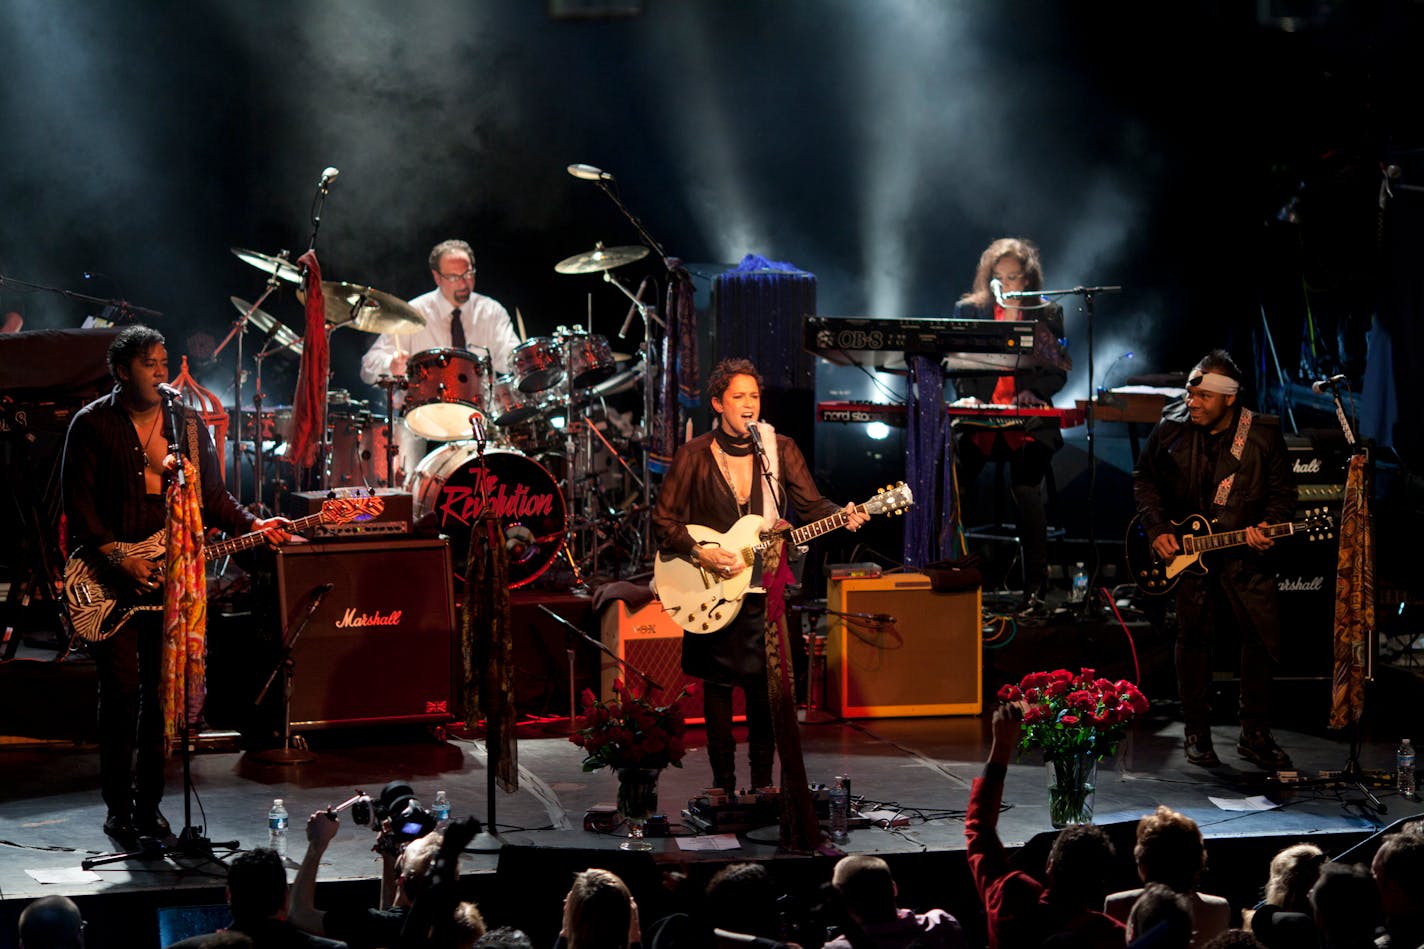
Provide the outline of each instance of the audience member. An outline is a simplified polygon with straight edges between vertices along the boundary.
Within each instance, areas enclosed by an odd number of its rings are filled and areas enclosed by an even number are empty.
[[[728,931],[780,941],[784,938],[778,903],[780,893],[766,867],[759,863],[738,863],[727,866],[713,876],[704,890],[704,916],[709,932],[712,926]]]
[[[1263,901],[1252,910],[1242,912],[1245,923],[1260,942],[1270,949],[1291,949],[1298,946],[1315,946],[1319,944],[1319,937],[1309,900],[1309,892],[1318,878],[1320,870],[1326,858],[1320,847],[1309,843],[1296,843],[1278,852],[1271,861]]]
[[[569,949],[628,949],[630,943],[641,943],[636,905],[626,885],[615,873],[602,869],[592,868],[575,875],[574,883],[565,899],[561,935]]]
[[[861,854],[841,858],[834,868],[832,882],[841,900],[848,922],[847,930],[825,944],[826,949],[899,949],[912,946],[922,949],[963,949],[967,945],[960,925],[954,917],[941,909],[932,909],[923,915],[896,906],[897,888],[887,863],[882,858]]]
[[[1145,949],[1150,946],[1154,949],[1186,949],[1191,944],[1193,928],[1193,902],[1188,896],[1160,882],[1148,882],[1130,908],[1127,921],[1127,937],[1130,947]]]
[[[1375,945],[1374,936],[1379,917],[1379,899],[1368,871],[1360,865],[1332,863],[1323,867],[1310,893],[1310,897],[1322,949],[1371,949]],[[1409,949],[1415,949],[1417,942],[1408,942]]]
[[[486,933],[486,925],[476,904],[468,901],[462,901],[456,907],[454,920],[455,944],[456,949],[472,949]]]
[[[532,942],[528,936],[522,930],[512,927],[499,927],[488,931],[475,942],[475,946],[479,949],[533,949]]]
[[[1202,949],[1262,949],[1263,945],[1251,932],[1243,929],[1228,929],[1202,945]],[[1314,943],[1304,943],[1305,947],[1313,947]]]
[[[1033,949],[1057,934],[1071,934],[1079,945],[1091,947],[1122,947],[1126,931],[1122,923],[1098,911],[1115,856],[1110,840],[1099,827],[1078,824],[1061,831],[1053,844],[1047,864],[1048,887],[1013,867],[996,831],[1009,759],[1021,733],[1016,709],[1007,705],[998,707],[992,719],[992,745],[983,776],[974,781],[965,822],[969,867],[987,916],[990,949]]]
[[[1424,835],[1416,832],[1401,832],[1386,836],[1371,864],[1371,871],[1375,881],[1384,918],[1386,935],[1379,942],[1380,949],[1414,949],[1424,944]]]
[[[307,822],[307,848],[292,887],[290,918],[293,923],[308,932],[346,941],[354,949],[372,949],[397,945],[411,908],[422,891],[427,873],[443,841],[443,833],[435,832],[411,841],[398,851],[387,831],[378,839],[377,848],[382,853],[383,865],[380,904],[378,908],[362,907],[325,911],[316,909],[314,897],[317,872],[323,855],[339,829],[340,820],[324,810],[312,813]]]
[[[84,944],[84,932],[85,924],[77,905],[67,897],[51,896],[37,899],[22,910],[18,920],[18,935],[21,949],[81,949]]]
[[[1231,909],[1229,902],[1220,896],[1198,893],[1197,887],[1206,859],[1205,843],[1196,822],[1190,818],[1163,805],[1159,805],[1154,814],[1142,818],[1138,823],[1134,854],[1139,876],[1145,883],[1160,883],[1189,898],[1193,913],[1193,946],[1198,946],[1227,929],[1230,923]],[[1139,888],[1110,894],[1104,901],[1104,913],[1124,922],[1143,889]]]

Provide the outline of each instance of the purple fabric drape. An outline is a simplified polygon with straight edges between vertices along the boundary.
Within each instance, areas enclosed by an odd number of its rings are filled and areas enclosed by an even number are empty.
[[[909,377],[907,414],[905,479],[916,501],[905,516],[903,557],[906,567],[915,568],[954,556],[952,549],[958,513],[953,492],[953,448],[944,400],[944,371],[938,360],[922,355],[908,356]]]

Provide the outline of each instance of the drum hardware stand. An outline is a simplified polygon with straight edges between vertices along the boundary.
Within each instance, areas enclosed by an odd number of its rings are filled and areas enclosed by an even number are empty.
[[[234,381],[234,410],[238,418],[232,427],[233,435],[234,480],[231,492],[241,502],[241,473],[237,462],[241,457],[241,430],[242,394],[244,375],[242,364],[243,358],[243,338],[250,318],[280,285],[277,274],[280,268],[273,267],[264,291],[238,319],[234,321],[228,334],[215,349],[212,356],[215,360],[229,342],[235,342]],[[277,256],[277,260],[288,261],[290,252],[284,248]],[[261,503],[261,485],[258,477],[257,502]],[[260,405],[258,411],[259,415],[258,450],[260,455]]]
[[[651,691],[665,692],[665,687],[622,657],[604,643],[590,636],[582,629],[544,604],[538,604],[538,608],[555,620],[575,636],[590,644],[612,659],[628,672],[643,680]],[[570,671],[570,732],[578,730],[573,727],[575,713],[572,657],[575,653],[570,648],[569,655],[571,660]]]
[[[394,460],[400,452],[395,429],[396,424],[393,405],[394,391],[398,388],[405,389],[405,380],[386,374],[381,374],[377,380],[377,385],[385,391],[387,413],[386,420],[387,425],[385,455],[386,479],[388,488],[397,488],[394,477]]]
[[[656,410],[656,389],[659,371],[655,347],[652,342],[654,325],[666,330],[666,324],[657,314],[655,306],[641,301],[641,291],[636,295],[609,271],[603,271],[603,279],[629,298],[642,319],[644,333],[640,349],[644,366],[643,382],[642,459],[642,478],[637,479],[645,500],[645,514],[641,528],[643,556],[654,549],[651,517],[652,499],[649,487],[651,480],[648,444],[651,431],[651,421]],[[646,233],[641,224],[622,204],[601,179],[599,184],[623,212],[631,219],[641,235],[660,256],[664,256],[662,248]]]
[[[315,587],[310,594],[311,602],[306,613],[284,641],[282,654],[259,693],[254,700],[254,706],[261,705],[279,672],[283,674],[282,718],[283,722],[282,743],[280,747],[252,753],[252,759],[266,763],[286,765],[299,764],[316,760],[316,756],[307,749],[305,741],[291,736],[290,707],[293,690],[295,667],[293,652],[302,635],[325,597],[335,585],[329,582]]]

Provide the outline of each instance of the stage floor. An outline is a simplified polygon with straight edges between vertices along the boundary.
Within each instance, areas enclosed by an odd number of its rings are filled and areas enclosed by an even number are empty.
[[[273,798],[282,797],[292,817],[289,860],[300,860],[307,814],[344,800],[357,786],[375,795],[392,778],[408,780],[424,802],[443,787],[452,799],[454,816],[487,814],[484,741],[434,737],[418,731],[381,736],[379,741],[347,731],[314,735],[315,762],[294,766],[267,765],[237,751],[194,754],[191,767],[202,811],[194,804],[194,821],[215,841],[238,840],[244,848],[266,845],[266,814]],[[98,896],[138,890],[220,887],[221,867],[134,860],[81,871],[80,860],[107,852],[95,748],[61,743],[26,743],[0,748],[0,843],[0,893],[6,901],[55,894]],[[845,850],[886,855],[964,850],[962,812],[987,750],[987,717],[839,721],[801,726],[807,773],[812,782],[828,782],[838,773],[850,773],[857,797],[899,809],[912,818],[907,827],[854,829]],[[1318,834],[1363,834],[1424,807],[1381,791],[1390,812],[1382,818],[1345,803],[1354,794],[1332,790],[1299,790],[1283,798],[1283,806],[1265,811],[1221,809],[1211,798],[1240,800],[1267,793],[1266,775],[1234,755],[1235,729],[1223,726],[1213,730],[1225,766],[1209,771],[1187,765],[1181,749],[1180,724],[1160,713],[1137,724],[1115,758],[1102,763],[1097,791],[1096,822],[1132,821],[1162,802],[1196,818],[1207,838],[1267,836],[1293,839]],[[609,772],[582,773],[580,751],[563,736],[544,734],[533,724],[522,728],[519,746],[520,790],[496,797],[498,827],[505,842],[544,848],[592,850],[616,849],[620,837],[582,830],[585,809],[614,799],[615,781]],[[1032,755],[1010,768],[1000,833],[1008,845],[1020,845],[1049,829],[1044,766]],[[344,822],[320,872],[321,882],[375,880],[381,869],[371,849],[372,831]],[[678,813],[710,774],[699,728],[684,767],[665,771],[659,797],[677,832],[684,832]],[[1349,746],[1331,738],[1278,729],[1277,735],[1302,771],[1336,770],[1345,764]],[[737,850],[707,853],[680,851],[675,839],[654,840],[655,856],[672,861],[771,859],[777,847],[743,836]],[[176,828],[183,822],[182,765],[176,757],[170,764],[165,812]],[[1393,743],[1366,742],[1359,760],[1366,770],[1392,766]],[[495,854],[467,855],[462,865],[466,874],[490,873],[497,867]],[[35,875],[59,875],[48,884]]]

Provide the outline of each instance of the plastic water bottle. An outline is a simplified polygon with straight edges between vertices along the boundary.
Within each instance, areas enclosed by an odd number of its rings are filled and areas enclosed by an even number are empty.
[[[269,825],[269,841],[268,846],[280,856],[285,857],[287,853],[287,839],[289,820],[289,815],[282,798],[278,798],[273,801],[268,817]]]
[[[1404,796],[1413,796],[1416,792],[1415,767],[1415,751],[1410,739],[1405,738],[1397,750],[1397,780],[1399,793]]]
[[[1069,600],[1074,603],[1081,603],[1086,600],[1088,589],[1088,579],[1083,562],[1077,562],[1071,578],[1072,582]]]
[[[449,822],[451,811],[451,806],[446,791],[442,789],[436,792],[432,808],[432,816],[437,820],[437,827],[442,828]]]
[[[850,792],[850,778],[846,775],[836,776],[829,794],[829,819],[831,840],[842,843],[848,839]]]

